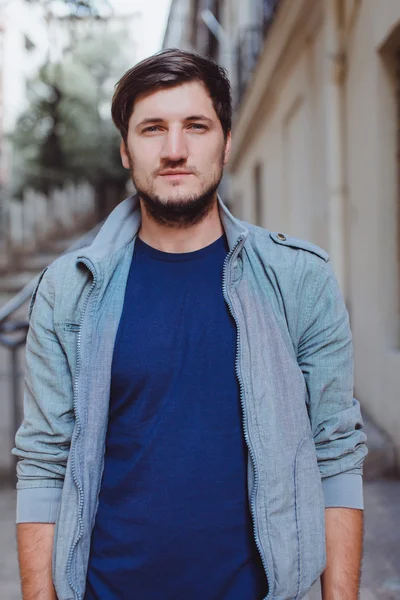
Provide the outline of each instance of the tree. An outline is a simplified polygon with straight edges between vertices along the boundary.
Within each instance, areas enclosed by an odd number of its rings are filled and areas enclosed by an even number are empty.
[[[121,33],[94,28],[92,36],[79,40],[66,56],[62,63],[44,65],[29,87],[29,107],[19,118],[13,136],[15,163],[14,179],[16,184],[15,193],[21,197],[24,188],[30,187],[47,194],[54,188],[63,186],[67,180],[77,182],[83,180],[89,181],[95,190],[99,217],[104,218],[107,208],[109,195],[121,196],[127,182],[128,174],[121,164],[119,154],[119,135],[110,118],[110,102],[114,84],[126,69],[127,61],[120,49]]]
[[[41,4],[45,9],[49,13],[63,14],[65,16],[73,19],[80,18],[100,16],[101,10],[105,7],[109,7],[107,0],[33,0],[29,1]]]

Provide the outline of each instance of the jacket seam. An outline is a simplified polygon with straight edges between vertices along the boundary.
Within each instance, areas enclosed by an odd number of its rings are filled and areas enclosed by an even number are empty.
[[[311,316],[312,308],[315,304],[317,288],[320,286],[319,278],[322,272],[326,270],[326,266],[327,262],[322,264],[318,264],[318,272],[314,278],[314,282],[312,292],[309,297],[309,299],[306,310],[306,315],[304,320],[305,324],[303,331],[300,336],[298,346],[300,342],[302,335],[307,331],[310,325]],[[321,283],[321,289],[323,288],[324,282]]]
[[[49,485],[27,485],[25,486],[21,484],[25,483],[29,480],[20,479],[18,480],[16,490],[21,491],[42,489],[46,489],[63,488],[63,480],[61,479],[52,478],[47,481],[51,484]]]
[[[294,486],[295,508],[296,525],[297,541],[298,546],[297,549],[297,563],[298,571],[297,584],[297,588],[296,592],[295,599],[297,599],[299,595],[301,580],[301,539],[300,541],[301,533],[301,529],[299,521],[298,506],[298,497],[297,480],[298,458],[301,450],[308,436],[304,436],[300,441],[297,448],[295,457],[294,462]]]

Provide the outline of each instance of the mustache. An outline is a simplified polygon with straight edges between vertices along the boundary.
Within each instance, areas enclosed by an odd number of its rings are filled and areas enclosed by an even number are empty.
[[[152,175],[155,176],[161,175],[167,171],[184,171],[185,173],[198,174],[197,170],[194,166],[188,165],[181,161],[177,162],[170,162],[166,163],[161,167],[159,167],[152,172]]]

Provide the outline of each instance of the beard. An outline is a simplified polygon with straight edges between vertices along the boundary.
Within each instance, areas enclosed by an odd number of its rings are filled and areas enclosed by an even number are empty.
[[[203,189],[201,193],[188,195],[183,197],[161,197],[154,192],[153,186],[149,186],[148,190],[143,188],[136,177],[133,162],[129,155],[129,159],[131,178],[139,197],[142,202],[142,206],[149,217],[157,223],[161,225],[173,228],[186,228],[200,223],[211,211],[216,200],[216,192],[223,176],[224,154],[222,154],[219,163],[219,168],[213,180]],[[181,161],[173,162],[171,161],[163,168],[168,169],[178,168],[183,166]]]

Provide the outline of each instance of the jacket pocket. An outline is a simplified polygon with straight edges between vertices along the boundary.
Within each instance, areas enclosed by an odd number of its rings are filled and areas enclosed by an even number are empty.
[[[325,509],[321,478],[317,462],[315,447],[312,437],[308,435],[301,440],[297,449],[295,463],[295,499],[296,521],[299,549],[298,561],[299,569],[298,594],[295,598],[302,598],[324,569],[326,560],[325,523]]]
[[[68,332],[77,333],[79,332],[80,327],[79,323],[71,322],[64,322],[57,325],[64,331]]]

